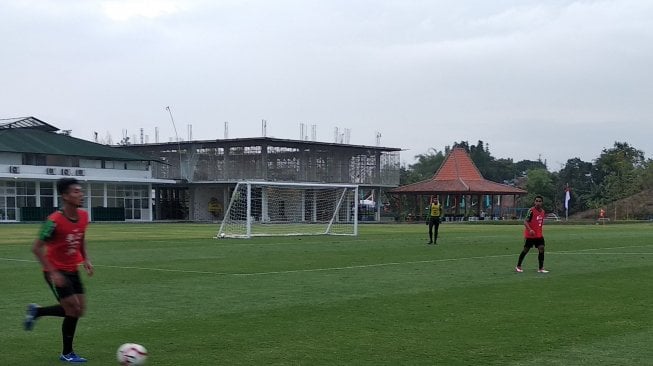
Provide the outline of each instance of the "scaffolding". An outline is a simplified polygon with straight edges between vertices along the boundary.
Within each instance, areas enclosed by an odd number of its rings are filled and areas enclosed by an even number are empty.
[[[377,147],[268,138],[249,138],[205,141],[189,141],[177,143],[141,144],[128,145],[120,147],[167,163],[152,165],[153,177],[164,179],[175,179],[189,183],[230,182],[253,180],[276,182],[302,182],[356,184],[383,187],[395,187],[399,185],[400,160],[398,148]]]
[[[386,190],[399,186],[400,166],[400,148],[394,148],[271,138],[252,138],[123,145],[118,147],[163,163],[150,165],[153,178],[175,180],[176,184],[153,184],[157,220],[168,220],[215,221],[223,218],[225,206],[229,201],[230,194],[237,182],[246,181],[289,183],[352,184],[360,187],[360,193],[366,196],[383,197]],[[381,219],[382,203],[377,199],[373,207],[365,206],[368,211],[360,217],[376,221]]]

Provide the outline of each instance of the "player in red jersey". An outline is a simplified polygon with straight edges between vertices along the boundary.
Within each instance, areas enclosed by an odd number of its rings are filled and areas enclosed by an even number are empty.
[[[523,249],[519,256],[518,262],[515,270],[520,273],[523,272],[522,263],[526,255],[532,247],[538,248],[538,260],[539,264],[538,271],[540,273],[549,273],[544,267],[544,253],[545,241],[543,235],[543,226],[545,214],[544,208],[542,210],[543,197],[539,195],[535,197],[534,206],[529,209],[524,224],[524,236],[525,240]]]
[[[73,341],[78,320],[84,313],[86,305],[84,290],[78,270],[78,266],[82,264],[88,275],[93,276],[93,267],[86,251],[85,232],[89,221],[88,214],[85,210],[78,208],[82,205],[84,196],[80,183],[74,178],[62,178],[57,183],[57,189],[64,206],[59,210],[49,215],[33,245],[32,250],[42,267],[45,279],[60,304],[45,307],[41,307],[35,304],[29,304],[24,322],[25,330],[31,330],[37,318],[44,316],[52,316],[63,317],[62,331],[63,341],[63,351],[59,358],[62,362],[79,363],[86,362],[85,358],[78,356],[73,350]]]

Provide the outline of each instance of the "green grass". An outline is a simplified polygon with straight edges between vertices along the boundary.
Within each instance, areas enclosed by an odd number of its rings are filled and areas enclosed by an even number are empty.
[[[90,360],[91,365],[114,365],[116,347],[125,342],[142,343],[150,352],[149,365],[547,365],[653,365],[653,224],[619,225],[549,225],[545,230],[547,242],[546,267],[552,271],[546,275],[536,274],[537,255],[534,250],[527,256],[522,275],[513,271],[522,243],[520,225],[443,224],[438,247],[426,246],[426,225],[361,225],[359,237],[298,237],[212,240],[216,225],[178,224],[93,224],[88,231],[89,251],[96,266],[96,276],[84,279],[88,296],[88,314],[79,322],[75,349]],[[54,303],[29,249],[37,231],[37,225],[0,225],[0,264],[3,279],[0,283],[0,365],[54,365],[60,348],[60,319],[40,318],[31,333],[21,330],[25,304],[32,302],[47,305]]]

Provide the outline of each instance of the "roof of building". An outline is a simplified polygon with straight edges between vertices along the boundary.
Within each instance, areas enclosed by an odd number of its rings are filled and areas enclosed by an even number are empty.
[[[153,159],[125,150],[80,139],[56,132],[58,128],[32,117],[0,120],[0,152],[26,153],[73,156],[124,161],[145,161]]]
[[[38,129],[40,130],[54,132],[59,130],[59,129],[34,117],[17,117],[19,118],[0,119],[0,129],[25,128]]]
[[[482,175],[464,148],[457,148],[452,149],[441,166],[432,178],[419,182],[402,186],[391,190],[391,193],[420,194],[450,193],[467,194],[516,194],[520,195],[528,193],[526,191],[519,188],[486,180]]]
[[[398,152],[403,150],[400,148],[363,145],[358,145],[338,143],[333,143],[309,140],[298,140],[269,137],[248,137],[246,138],[230,138],[226,139],[179,141],[180,142],[169,142],[147,143],[143,144],[131,143],[128,145],[121,146],[121,148],[132,148],[136,149],[144,147],[171,147],[176,150],[178,145],[184,147],[191,145],[197,148],[219,147],[250,146],[268,145],[290,147],[304,147],[309,146],[333,148],[333,147],[340,148],[362,150],[371,150],[387,152]]]

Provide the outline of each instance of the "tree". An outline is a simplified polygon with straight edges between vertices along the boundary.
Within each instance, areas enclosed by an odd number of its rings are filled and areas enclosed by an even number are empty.
[[[484,178],[496,182],[502,182],[506,183],[515,179],[516,175],[514,164],[512,159],[497,159],[490,154],[489,145],[480,140],[479,140],[476,145],[470,145],[467,141],[455,142],[453,146],[463,148],[469,153],[470,157]],[[447,153],[451,150],[447,146],[444,151]]]
[[[445,158],[445,154],[441,151],[437,151],[435,148],[431,148],[426,154],[420,154],[415,156],[417,162],[409,166],[407,173],[405,176],[406,181],[400,184],[408,184],[428,179],[428,178],[432,177],[442,164]]]
[[[536,195],[540,195],[544,198],[544,202],[543,206],[546,211],[556,211],[555,189],[552,174],[545,169],[532,169],[527,171],[527,176],[526,189],[529,193],[526,197],[526,202],[533,202]]]
[[[523,160],[516,163],[515,164],[514,168],[517,174],[521,176],[525,175],[526,174],[528,170],[538,169],[542,169],[546,170],[547,168],[545,164],[540,160],[535,161],[531,160]]]
[[[653,160],[649,159],[645,164],[642,170],[641,176],[642,186],[643,189],[653,189]]]
[[[646,162],[643,152],[630,146],[628,143],[616,142],[612,149],[604,149],[600,157],[596,159],[592,173],[592,179],[599,187],[594,193],[592,198],[595,203],[602,204],[613,201],[626,197],[638,192],[642,189],[643,185],[641,172],[645,170],[646,166]]]
[[[563,204],[565,187],[569,186],[571,190],[570,212],[576,212],[583,211],[589,208],[588,202],[591,198],[593,190],[593,184],[591,176],[593,165],[591,162],[586,162],[577,157],[568,160],[563,168],[558,172],[557,177],[556,191],[558,192],[558,196]]]
[[[517,174],[514,163],[512,159],[505,159],[495,159],[490,162],[487,172],[484,175],[485,178],[492,181],[502,183],[509,183],[517,178]]]

